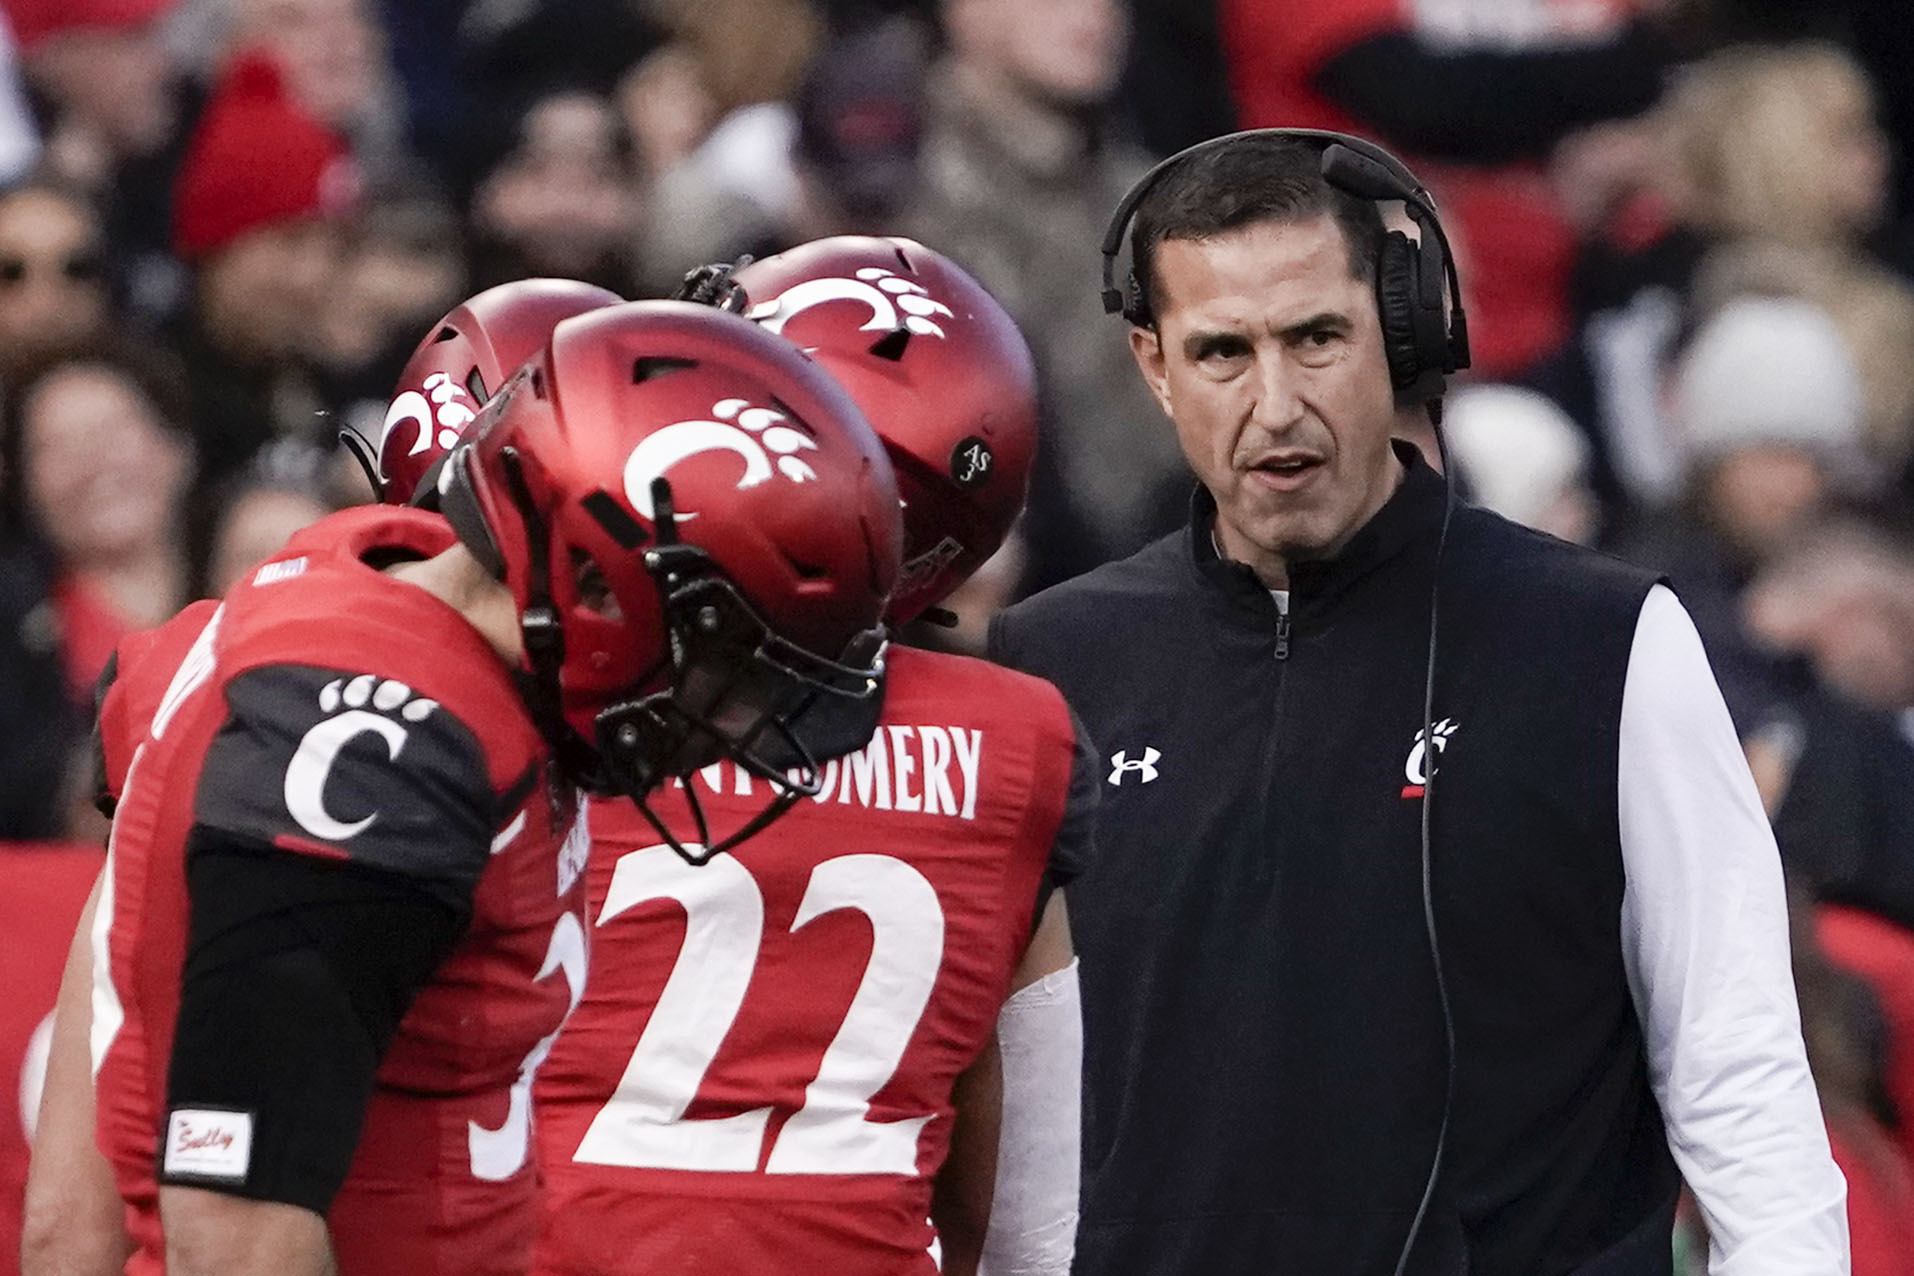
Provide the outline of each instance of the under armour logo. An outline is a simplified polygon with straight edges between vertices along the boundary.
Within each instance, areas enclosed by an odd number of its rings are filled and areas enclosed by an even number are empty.
[[[1126,751],[1119,751],[1111,757],[1112,767],[1108,782],[1114,786],[1120,786],[1124,773],[1133,772],[1139,773],[1143,784],[1158,779],[1158,770],[1155,764],[1161,757],[1160,751],[1153,747],[1146,747],[1140,759],[1130,761]]]

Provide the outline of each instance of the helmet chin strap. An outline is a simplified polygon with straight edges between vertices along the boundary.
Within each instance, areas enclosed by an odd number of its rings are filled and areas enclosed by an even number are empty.
[[[519,512],[528,542],[527,602],[520,619],[521,633],[532,675],[522,686],[535,726],[546,740],[558,769],[581,786],[594,791],[604,786],[601,764],[595,752],[568,723],[563,715],[560,671],[564,658],[564,636],[550,588],[550,538],[546,521],[539,517],[516,448],[503,447],[499,456],[509,492]]]

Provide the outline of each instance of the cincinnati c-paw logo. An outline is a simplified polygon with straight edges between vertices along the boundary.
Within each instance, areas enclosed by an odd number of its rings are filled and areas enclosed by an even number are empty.
[[[420,723],[439,707],[436,701],[416,697],[406,684],[365,674],[349,679],[335,679],[323,688],[318,697],[321,710],[329,715],[306,732],[288,766],[284,781],[285,807],[302,828],[316,837],[333,842],[348,840],[375,823],[377,811],[352,822],[340,821],[327,810],[323,799],[326,782],[341,750],[353,739],[368,732],[383,738],[389,760],[397,761],[410,735],[405,723]]]
[[[1419,728],[1405,763],[1404,771],[1406,782],[1399,796],[1406,799],[1422,797],[1427,784],[1429,770],[1424,732]],[[1439,756],[1446,751],[1447,744],[1460,727],[1453,719],[1445,718],[1433,724],[1433,738],[1436,752]]]
[[[414,440],[406,455],[420,454],[435,443],[439,450],[449,449],[457,443],[463,431],[476,417],[477,409],[466,389],[445,372],[435,372],[426,377],[421,391],[408,390],[395,397],[388,408],[381,431],[379,450],[382,456],[394,429],[411,422],[415,431]]]
[[[917,283],[878,266],[856,270],[856,278],[830,277],[803,281],[773,299],[751,306],[746,315],[772,332],[781,333],[786,324],[799,313],[828,301],[857,300],[870,307],[872,315],[858,330],[888,332],[901,328],[916,335],[945,337],[944,329],[935,321],[939,317],[954,317],[954,312]]]
[[[743,471],[736,485],[738,490],[750,489],[779,475],[793,483],[813,482],[818,476],[815,470],[795,453],[819,448],[815,440],[787,423],[785,414],[732,397],[714,404],[711,420],[676,421],[643,439],[629,454],[622,478],[628,502],[648,521],[655,517],[651,494],[652,482],[687,457],[715,451],[731,452],[743,461]],[[695,511],[677,513],[680,522],[695,517]]]

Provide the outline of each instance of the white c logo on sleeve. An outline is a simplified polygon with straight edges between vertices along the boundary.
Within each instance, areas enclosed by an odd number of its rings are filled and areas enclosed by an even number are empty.
[[[377,812],[349,823],[334,818],[324,807],[324,787],[339,753],[349,741],[364,733],[378,734],[385,742],[389,760],[397,761],[410,734],[404,726],[384,714],[395,711],[409,722],[420,722],[437,707],[436,701],[412,697],[411,688],[395,681],[380,682],[371,675],[359,675],[341,688],[342,678],[327,685],[320,694],[320,706],[329,713],[343,702],[347,711],[326,718],[307,731],[291,759],[284,778],[283,795],[288,812],[308,833],[334,843],[354,837],[377,820]]]
[[[358,735],[373,731],[385,739],[390,760],[397,760],[409,733],[389,718],[361,710],[352,710],[321,722],[306,733],[288,767],[283,785],[286,807],[300,825],[315,836],[333,842],[348,840],[375,822],[376,812],[348,824],[331,817],[324,806],[323,789],[332,766],[342,746]]]

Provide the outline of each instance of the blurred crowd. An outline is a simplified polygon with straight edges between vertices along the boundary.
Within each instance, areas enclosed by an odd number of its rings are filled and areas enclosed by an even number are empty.
[[[1894,0],[864,0],[0,0],[0,839],[98,839],[85,741],[91,689],[120,637],[224,586],[303,523],[371,495],[339,434],[376,438],[399,366],[441,313],[480,287],[533,274],[581,278],[631,297],[664,295],[689,268],[842,232],[909,234],[956,258],[1008,306],[1033,345],[1044,395],[1043,449],[1022,534],[956,601],[968,636],[990,608],[1135,549],[1183,520],[1192,481],[1097,292],[1098,244],[1111,207],[1156,157],[1234,127],[1280,124],[1359,131],[1401,152],[1430,185],[1455,241],[1478,360],[1447,403],[1449,461],[1472,498],[1516,520],[1665,570],[1701,628],[1800,893],[1799,990],[1835,1138],[1855,1191],[1856,1272],[1914,1274],[1914,365],[1914,28]]]

